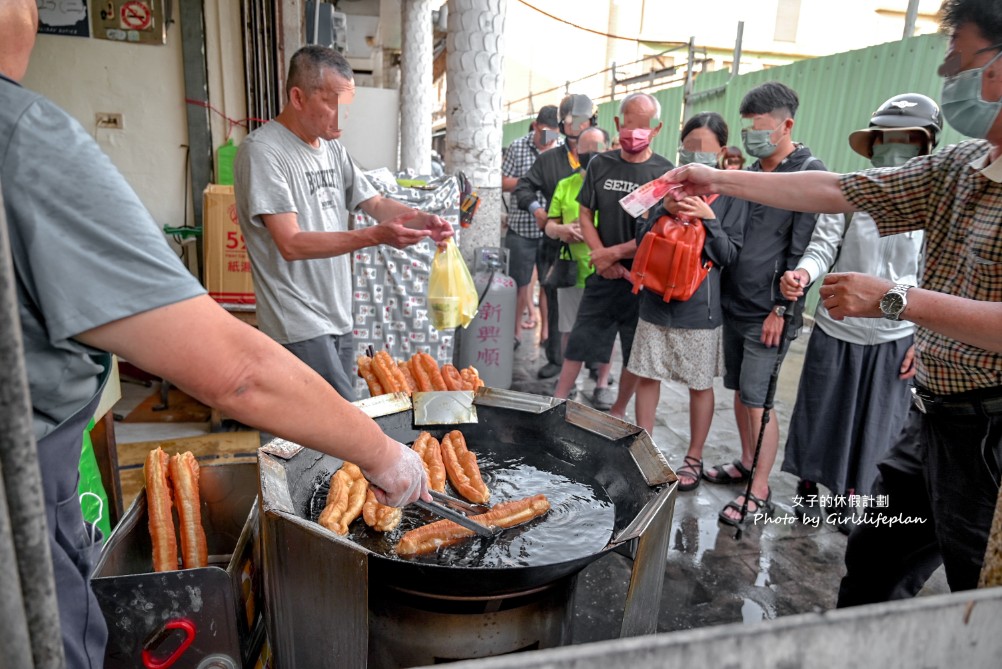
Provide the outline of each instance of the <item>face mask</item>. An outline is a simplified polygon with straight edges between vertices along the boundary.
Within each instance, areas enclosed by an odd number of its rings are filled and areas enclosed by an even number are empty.
[[[587,169],[588,164],[589,164],[596,154],[594,152],[590,152],[584,153],[580,152],[577,154],[580,165],[580,169],[583,170]]]
[[[552,130],[544,129],[542,132],[542,137],[541,144],[545,146],[551,144],[556,141],[559,136],[558,132]]]
[[[620,130],[620,138],[621,148],[628,153],[633,154],[641,153],[649,147],[651,139],[654,129],[646,128],[642,128],[632,129],[624,128]]]
[[[897,167],[902,165],[910,159],[920,154],[920,147],[913,144],[890,143],[886,144],[873,145],[871,163],[875,167]]]
[[[694,164],[700,164],[715,167],[717,166],[717,154],[712,152],[700,152],[688,151],[684,149],[679,149],[679,165]]]
[[[1002,108],[1002,100],[991,102],[981,100],[982,76],[986,68],[996,61],[998,56],[983,67],[961,72],[944,80],[941,95],[941,108],[946,121],[961,134],[973,138],[985,138]]]
[[[779,146],[771,141],[771,137],[775,130],[765,130],[743,129],[742,134],[743,143],[747,154],[757,158],[767,158],[773,154]]]

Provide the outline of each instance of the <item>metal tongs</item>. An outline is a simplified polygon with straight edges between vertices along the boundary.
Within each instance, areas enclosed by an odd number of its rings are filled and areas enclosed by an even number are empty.
[[[494,526],[485,526],[469,518],[454,508],[459,508],[471,513],[482,513],[490,508],[483,505],[472,504],[435,491],[430,491],[431,496],[438,501],[426,502],[420,499],[413,503],[420,508],[441,517],[456,523],[482,537],[494,537],[502,532],[502,528]]]

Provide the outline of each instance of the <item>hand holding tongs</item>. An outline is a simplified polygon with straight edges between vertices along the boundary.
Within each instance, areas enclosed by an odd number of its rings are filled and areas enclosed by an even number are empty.
[[[503,528],[482,525],[450,507],[435,501],[427,502],[420,499],[413,503],[422,509],[456,523],[482,537],[493,537],[501,532]],[[431,496],[454,507],[461,508],[469,512],[481,513],[489,508],[484,505],[475,505],[446,495],[435,491],[430,491]]]

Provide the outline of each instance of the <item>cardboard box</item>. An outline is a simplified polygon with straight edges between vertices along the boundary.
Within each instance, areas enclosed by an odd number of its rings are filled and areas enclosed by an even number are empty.
[[[218,302],[230,304],[255,304],[255,298],[250,265],[245,242],[238,223],[233,186],[209,184],[204,192],[203,216],[204,284],[210,296]]]

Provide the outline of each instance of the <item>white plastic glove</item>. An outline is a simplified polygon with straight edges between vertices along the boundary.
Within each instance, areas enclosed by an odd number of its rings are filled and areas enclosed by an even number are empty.
[[[432,500],[428,491],[428,478],[421,458],[410,448],[398,442],[390,440],[398,448],[399,454],[390,465],[379,471],[363,471],[363,475],[374,485],[373,491],[379,502],[394,507],[402,507],[419,499]]]

